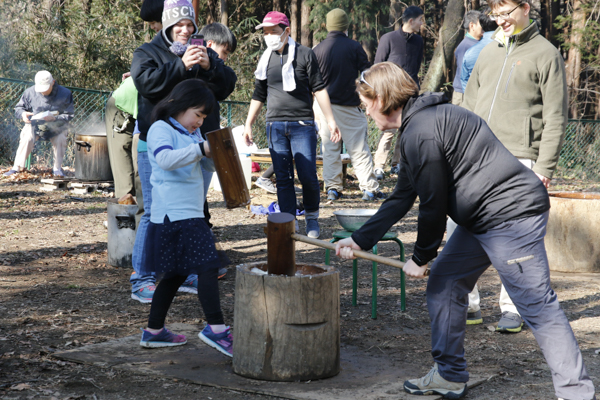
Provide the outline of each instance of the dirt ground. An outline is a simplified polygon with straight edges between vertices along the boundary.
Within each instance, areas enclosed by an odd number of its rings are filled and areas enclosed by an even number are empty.
[[[75,195],[67,191],[41,192],[39,180],[44,171],[37,171],[37,175],[23,175],[16,179],[0,178],[0,399],[256,399],[268,397],[201,386],[183,381],[139,375],[114,369],[64,362],[52,357],[55,352],[135,334],[146,324],[149,306],[130,299],[129,269],[115,268],[107,265],[106,199],[112,194]],[[431,368],[429,321],[425,300],[426,280],[407,280],[407,309],[401,312],[399,270],[379,265],[378,319],[370,319],[370,263],[359,262],[359,306],[351,307],[351,263],[332,257],[341,274],[341,343],[358,346],[374,353],[385,352],[404,360],[411,359],[415,366],[415,377],[425,373]],[[465,399],[555,399],[549,370],[530,330],[510,335],[492,332],[501,313],[497,301],[500,287],[497,273],[491,267],[479,281],[484,324],[467,327],[466,350],[470,368],[490,378],[469,392]],[[553,274],[553,286],[578,339],[589,372],[596,386],[600,388],[600,276],[592,274]],[[218,240],[234,264],[266,260],[265,217],[252,215],[247,209],[226,210],[221,193],[211,190],[208,197]],[[356,181],[350,181],[344,199],[331,203],[322,197],[321,238],[329,240],[333,231],[341,229],[331,212],[344,208],[376,208],[377,203],[362,203]],[[204,320],[196,297],[188,294],[177,297],[168,315],[167,324],[177,322],[202,325]],[[233,325],[235,269],[232,265],[225,279],[220,282],[221,300],[226,322]],[[410,258],[416,237],[416,207],[395,226]],[[297,243],[297,261],[304,263],[323,263],[324,250]],[[581,182],[555,181],[553,189],[599,191],[597,187]],[[269,205],[276,197],[254,187],[251,191],[253,204]],[[380,255],[397,257],[397,246],[388,243],[380,245]],[[392,191],[394,178],[386,177],[384,191]]]

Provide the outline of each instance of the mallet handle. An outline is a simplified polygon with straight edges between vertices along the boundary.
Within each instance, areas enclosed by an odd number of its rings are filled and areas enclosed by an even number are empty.
[[[401,269],[405,266],[404,262],[384,257],[377,255],[361,250],[353,250],[353,254],[355,257],[360,258],[395,267]],[[336,244],[317,239],[310,238],[306,236],[294,233],[290,236],[295,240],[321,247],[335,251],[336,249]]]

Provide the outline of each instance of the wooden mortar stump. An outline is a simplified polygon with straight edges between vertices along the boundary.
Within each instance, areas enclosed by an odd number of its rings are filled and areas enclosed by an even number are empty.
[[[545,244],[550,270],[560,272],[583,273],[600,273],[600,248],[597,243],[600,236],[600,193],[588,192],[549,192],[551,205],[545,240]]]
[[[298,272],[295,276],[257,274],[250,271],[255,267],[267,272],[267,263],[261,262],[237,265],[235,293],[233,363],[233,370],[236,374],[250,378],[272,381],[292,381],[322,379],[337,375],[340,370],[340,316],[339,293],[339,273],[334,267],[308,264],[297,265]]]

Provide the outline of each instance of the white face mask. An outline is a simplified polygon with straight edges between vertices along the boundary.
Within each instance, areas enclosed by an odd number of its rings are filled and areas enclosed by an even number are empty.
[[[267,47],[273,51],[277,51],[283,47],[284,43],[280,40],[283,35],[285,34],[285,29],[284,31],[281,35],[271,34],[265,35],[264,38]]]

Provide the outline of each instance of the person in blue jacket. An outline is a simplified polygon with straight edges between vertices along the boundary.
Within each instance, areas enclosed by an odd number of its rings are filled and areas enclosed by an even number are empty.
[[[204,219],[204,192],[203,169],[214,170],[209,146],[200,133],[200,127],[214,106],[214,95],[202,80],[190,79],[176,85],[172,92],[156,105],[152,115],[152,123],[147,136],[147,150],[152,171],[151,180],[153,198],[150,223],[145,237],[144,250],[146,257],[143,273],[153,273],[159,281],[153,297],[147,328],[142,332],[141,346],[151,348],[184,345],[186,341],[186,336],[174,334],[165,327],[165,318],[173,299],[179,288],[192,273],[198,276],[198,297],[204,312],[207,324],[199,336],[201,340],[228,356],[232,356],[232,338],[230,330],[225,324],[220,305],[218,285],[218,273],[221,263],[210,228]]]
[[[491,8],[487,7],[479,14],[479,24],[483,32],[483,35],[479,42],[478,42],[467,50],[464,55],[462,61],[462,65],[456,67],[461,68],[460,80],[463,91],[465,89],[479,55],[485,46],[493,41],[492,36],[498,26],[496,22],[489,17],[490,9]]]

